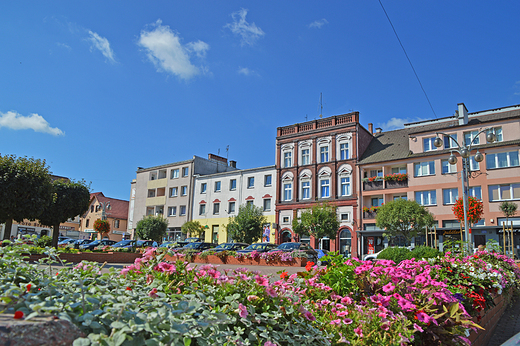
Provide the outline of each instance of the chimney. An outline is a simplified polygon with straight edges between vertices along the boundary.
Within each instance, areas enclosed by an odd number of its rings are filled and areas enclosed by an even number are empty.
[[[372,123],[368,123],[368,130],[370,134],[373,134],[373,125]]]
[[[457,111],[458,117],[459,125],[467,125],[468,123],[468,112],[466,106],[465,107],[464,103],[459,103],[458,106],[458,113]]]
[[[233,168],[236,168],[236,161],[232,160],[229,161],[229,166]]]
[[[208,159],[211,160],[223,162],[227,164],[227,159],[214,154],[210,154],[212,153],[208,154]]]
[[[376,127],[376,133],[379,134],[382,132],[382,128],[378,127],[377,129]]]

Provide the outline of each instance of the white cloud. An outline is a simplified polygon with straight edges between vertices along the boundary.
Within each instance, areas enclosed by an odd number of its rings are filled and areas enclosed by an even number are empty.
[[[323,25],[328,24],[328,22],[327,20],[323,18],[324,19],[314,21],[310,25],[309,23],[309,28],[316,28],[320,29]]]
[[[200,40],[196,42],[191,42],[185,45],[188,51],[193,52],[200,58],[205,58],[206,54],[206,51],[210,49],[208,44]]]
[[[258,76],[259,74],[257,72],[246,67],[239,67],[238,72],[240,74],[247,76]]]
[[[228,23],[223,27],[228,28],[236,35],[241,36],[241,46],[248,45],[252,46],[255,42],[258,39],[265,35],[263,31],[253,23],[249,24],[245,18],[247,14],[248,10],[243,8],[238,11],[231,14],[233,21],[232,23]]]
[[[91,52],[93,48],[97,49],[108,59],[113,63],[115,63],[116,62],[113,50],[110,48],[110,44],[108,40],[105,38],[100,36],[96,33],[89,30],[89,32],[88,30],[90,36],[88,39],[91,43]]]
[[[63,131],[57,128],[52,128],[46,120],[41,116],[37,114],[32,114],[26,117],[23,116],[18,113],[11,111],[5,113],[0,112],[0,128],[3,127],[9,128],[15,130],[24,130],[31,129],[37,132],[47,133],[55,136],[64,135]]]
[[[427,119],[415,118],[416,119],[405,118],[397,118],[393,117],[385,123],[380,123],[379,122],[378,127],[382,127],[383,131],[389,131],[404,128],[404,124],[423,121]]]
[[[56,42],[58,43],[56,43],[58,47],[64,48],[70,51],[71,49],[72,48],[68,45],[64,43]]]
[[[173,74],[183,79],[188,79],[200,73],[199,69],[191,63],[189,54],[194,53],[199,57],[204,57],[210,46],[203,41],[192,42],[182,46],[179,35],[172,31],[169,26],[163,25],[161,20],[157,20],[149,31],[142,29],[138,42],[141,47],[145,48],[149,60],[155,65],[158,70]],[[206,72],[204,68],[201,71]]]

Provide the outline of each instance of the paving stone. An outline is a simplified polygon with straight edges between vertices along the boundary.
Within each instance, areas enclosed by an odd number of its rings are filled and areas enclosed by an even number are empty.
[[[512,303],[508,307],[498,322],[494,332],[486,346],[499,346],[506,342],[506,341],[520,332],[520,297],[514,297]]]

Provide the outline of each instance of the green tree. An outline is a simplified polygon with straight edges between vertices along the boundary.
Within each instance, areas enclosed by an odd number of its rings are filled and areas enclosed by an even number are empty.
[[[515,216],[518,206],[516,203],[509,201],[503,201],[499,206],[500,211],[506,216],[506,225],[507,227],[509,217]]]
[[[52,246],[57,248],[59,233],[59,224],[65,222],[69,219],[81,214],[85,213],[88,209],[90,201],[90,192],[84,181],[75,182],[71,181],[55,180],[52,184],[52,200],[47,205],[39,218],[41,224],[48,226],[53,228],[52,237]]]
[[[161,215],[156,216],[150,215],[144,218],[137,223],[136,229],[136,233],[139,239],[148,240],[154,240],[160,242],[166,234],[168,226],[168,221]]]
[[[261,207],[254,206],[253,204],[240,205],[238,215],[230,218],[227,227],[227,232],[235,242],[242,242],[250,244],[255,242],[261,239],[263,231],[263,225],[267,222],[267,218],[263,215],[263,211]]]
[[[6,156],[0,156],[0,223],[5,223],[4,239],[9,239],[11,235],[12,221],[22,222],[25,218],[32,221],[38,219],[46,207],[52,200],[52,186],[48,168],[44,160],[29,158],[17,158],[11,154]]]
[[[198,237],[200,238],[205,231],[205,227],[201,225],[199,221],[188,221],[183,224],[181,228],[181,232],[187,234],[188,234],[193,237],[194,236]]]
[[[296,219],[294,219],[292,224],[294,232],[301,236],[309,235],[319,240],[325,237],[335,240],[340,224],[338,220],[336,209],[338,209],[333,205],[325,202],[315,204],[311,209],[302,211],[300,217]]]
[[[409,240],[418,234],[422,233],[425,227],[431,227],[434,223],[434,217],[426,208],[415,201],[410,201],[403,199],[396,199],[380,206],[377,211],[376,220],[376,226],[381,229],[385,229],[385,236],[389,237],[402,235]]]

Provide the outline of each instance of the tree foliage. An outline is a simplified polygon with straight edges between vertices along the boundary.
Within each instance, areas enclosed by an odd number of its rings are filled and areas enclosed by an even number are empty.
[[[263,231],[263,225],[267,222],[267,218],[263,214],[263,209],[252,204],[247,204],[239,207],[239,211],[236,217],[229,217],[229,222],[227,226],[227,232],[235,242],[242,242],[250,244],[255,242],[261,239]]]
[[[25,219],[34,220],[38,219],[46,207],[52,201],[52,187],[48,167],[44,160],[25,157],[21,158],[11,155],[0,156],[0,223],[5,223],[4,239],[9,239],[11,234],[12,221],[22,222]]]
[[[205,231],[205,227],[201,225],[199,221],[188,221],[183,224],[181,228],[181,232],[187,234],[191,236],[195,236],[200,238]]]
[[[309,235],[319,240],[324,237],[327,237],[331,239],[335,239],[340,225],[340,223],[337,216],[336,207],[326,202],[316,204],[309,210],[303,210],[299,218],[293,220],[293,231],[301,236]]]
[[[139,239],[148,240],[154,240],[160,242],[165,235],[167,231],[168,225],[168,221],[161,215],[156,216],[150,215],[144,218],[137,223],[136,228],[136,233]]]
[[[509,201],[503,201],[499,206],[500,211],[506,216],[506,224],[508,219],[508,218],[514,216],[516,213],[518,206],[516,203]]]
[[[90,194],[89,189],[84,181],[74,182],[70,181],[56,180],[52,183],[52,199],[43,211],[39,218],[41,224],[48,226],[53,228],[52,239],[52,246],[57,247],[59,232],[59,224],[65,222],[69,219],[82,214],[88,210],[90,199]]]
[[[402,235],[408,240],[417,235],[423,232],[424,228],[433,226],[434,221],[434,217],[426,208],[415,201],[410,201],[403,199],[396,199],[380,206],[378,209],[376,217],[376,226],[381,229],[385,229],[385,236],[397,236]]]

